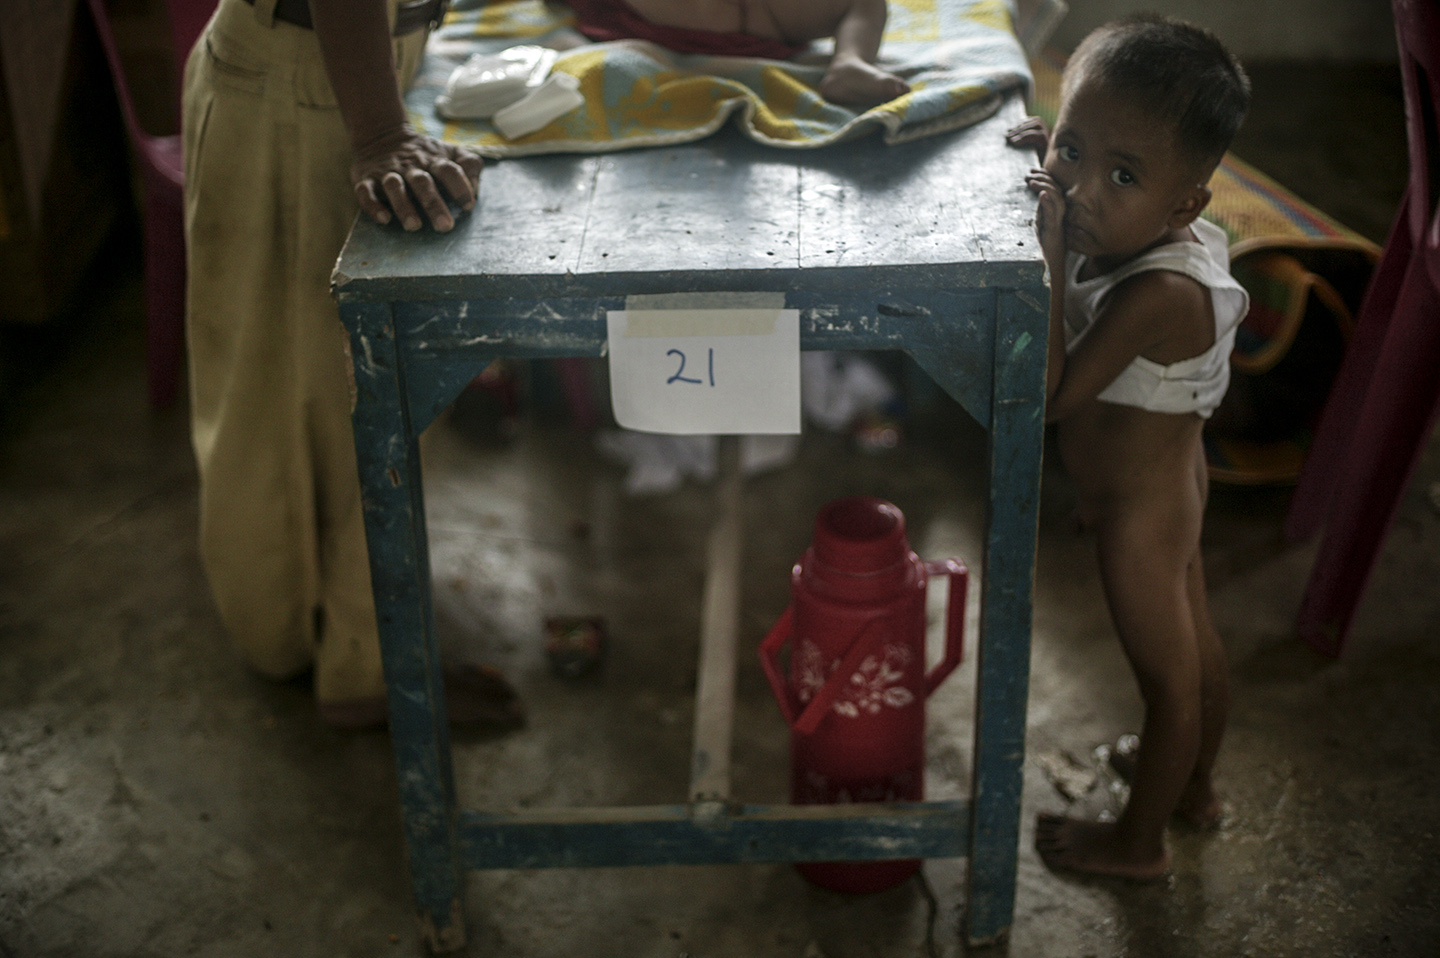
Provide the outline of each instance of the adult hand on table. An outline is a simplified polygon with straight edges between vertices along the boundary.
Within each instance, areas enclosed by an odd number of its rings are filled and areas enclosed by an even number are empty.
[[[419,230],[423,224],[417,205],[433,228],[441,232],[448,232],[455,224],[446,199],[468,211],[474,208],[483,161],[479,155],[468,149],[421,134],[407,124],[358,148],[351,169],[356,198],[363,212],[381,224],[389,223],[393,214],[407,231]]]
[[[474,206],[482,159],[472,151],[417,133],[408,122],[397,77],[386,0],[310,0],[311,19],[353,151],[351,178],[361,210],[382,224],[396,217],[408,232],[424,226],[421,211],[434,229],[444,233],[455,226],[446,197],[468,211]]]

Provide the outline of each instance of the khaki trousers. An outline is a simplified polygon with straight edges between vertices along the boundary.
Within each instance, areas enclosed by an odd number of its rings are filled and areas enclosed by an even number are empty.
[[[188,260],[187,318],[193,443],[200,475],[200,553],[221,617],[245,657],[264,675],[286,679],[313,667],[317,700],[337,702],[380,695],[384,690],[350,419],[347,339],[329,290],[329,277],[357,210],[350,181],[351,149],[313,31],[272,19],[274,0],[222,0],[186,66],[183,104]],[[424,30],[395,40],[396,62],[404,84],[412,77],[424,50]]]

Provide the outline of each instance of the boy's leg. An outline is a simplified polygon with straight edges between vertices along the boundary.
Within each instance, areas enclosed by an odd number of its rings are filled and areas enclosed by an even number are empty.
[[[1205,830],[1217,826],[1222,813],[1222,803],[1213,786],[1212,773],[1228,719],[1230,700],[1228,665],[1223,644],[1209,617],[1202,561],[1198,553],[1187,572],[1187,584],[1200,654],[1201,674],[1201,744],[1195,768],[1176,809],[1175,817],[1192,828]],[[1133,781],[1135,770],[1134,753],[1118,754],[1111,755],[1111,765],[1127,783]]]
[[[1198,547],[1187,569],[1186,585],[1200,658],[1201,678],[1201,742],[1195,768],[1179,803],[1177,813],[1186,823],[1198,828],[1207,828],[1217,824],[1221,811],[1221,803],[1214,790],[1211,775],[1228,719],[1230,696],[1228,664],[1223,643],[1209,616],[1207,594],[1201,551]],[[1199,455],[1196,476],[1202,510],[1207,499],[1208,483],[1204,457]]]
[[[1096,823],[1043,815],[1037,831],[1037,849],[1051,867],[1137,878],[1158,878],[1169,868],[1163,829],[1191,780],[1202,745],[1202,665],[1188,589],[1188,559],[1198,544],[1200,507],[1193,495],[1182,505],[1160,502],[1147,509],[1103,510],[1098,519],[1100,569],[1114,623],[1145,700],[1146,713],[1129,805],[1115,824]]]

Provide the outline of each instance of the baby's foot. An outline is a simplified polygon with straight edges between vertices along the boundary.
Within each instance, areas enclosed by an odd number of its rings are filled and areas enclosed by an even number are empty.
[[[1167,875],[1170,863],[1168,852],[1163,850],[1158,856],[1135,856],[1122,848],[1114,824],[1084,821],[1059,815],[1043,814],[1037,817],[1036,848],[1048,868],[1148,882],[1161,880]]]
[[[819,91],[826,100],[839,104],[869,108],[887,102],[909,92],[910,85],[898,77],[862,60],[855,59],[834,61],[821,81]]]

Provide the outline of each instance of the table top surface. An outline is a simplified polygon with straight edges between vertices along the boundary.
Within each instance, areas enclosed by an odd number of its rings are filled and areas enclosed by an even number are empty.
[[[541,156],[492,162],[483,171],[478,205],[448,233],[406,233],[359,217],[338,262],[332,282],[340,302],[611,296],[698,291],[768,291],[895,283],[923,286],[1034,286],[1040,282],[1044,267],[1033,231],[1035,200],[1023,183],[1034,154],[1006,145],[1003,132],[1025,115],[1018,96],[1011,96],[994,116],[965,129],[888,147],[877,136],[821,149],[783,150],[758,144],[729,129],[690,145],[606,154]]]

